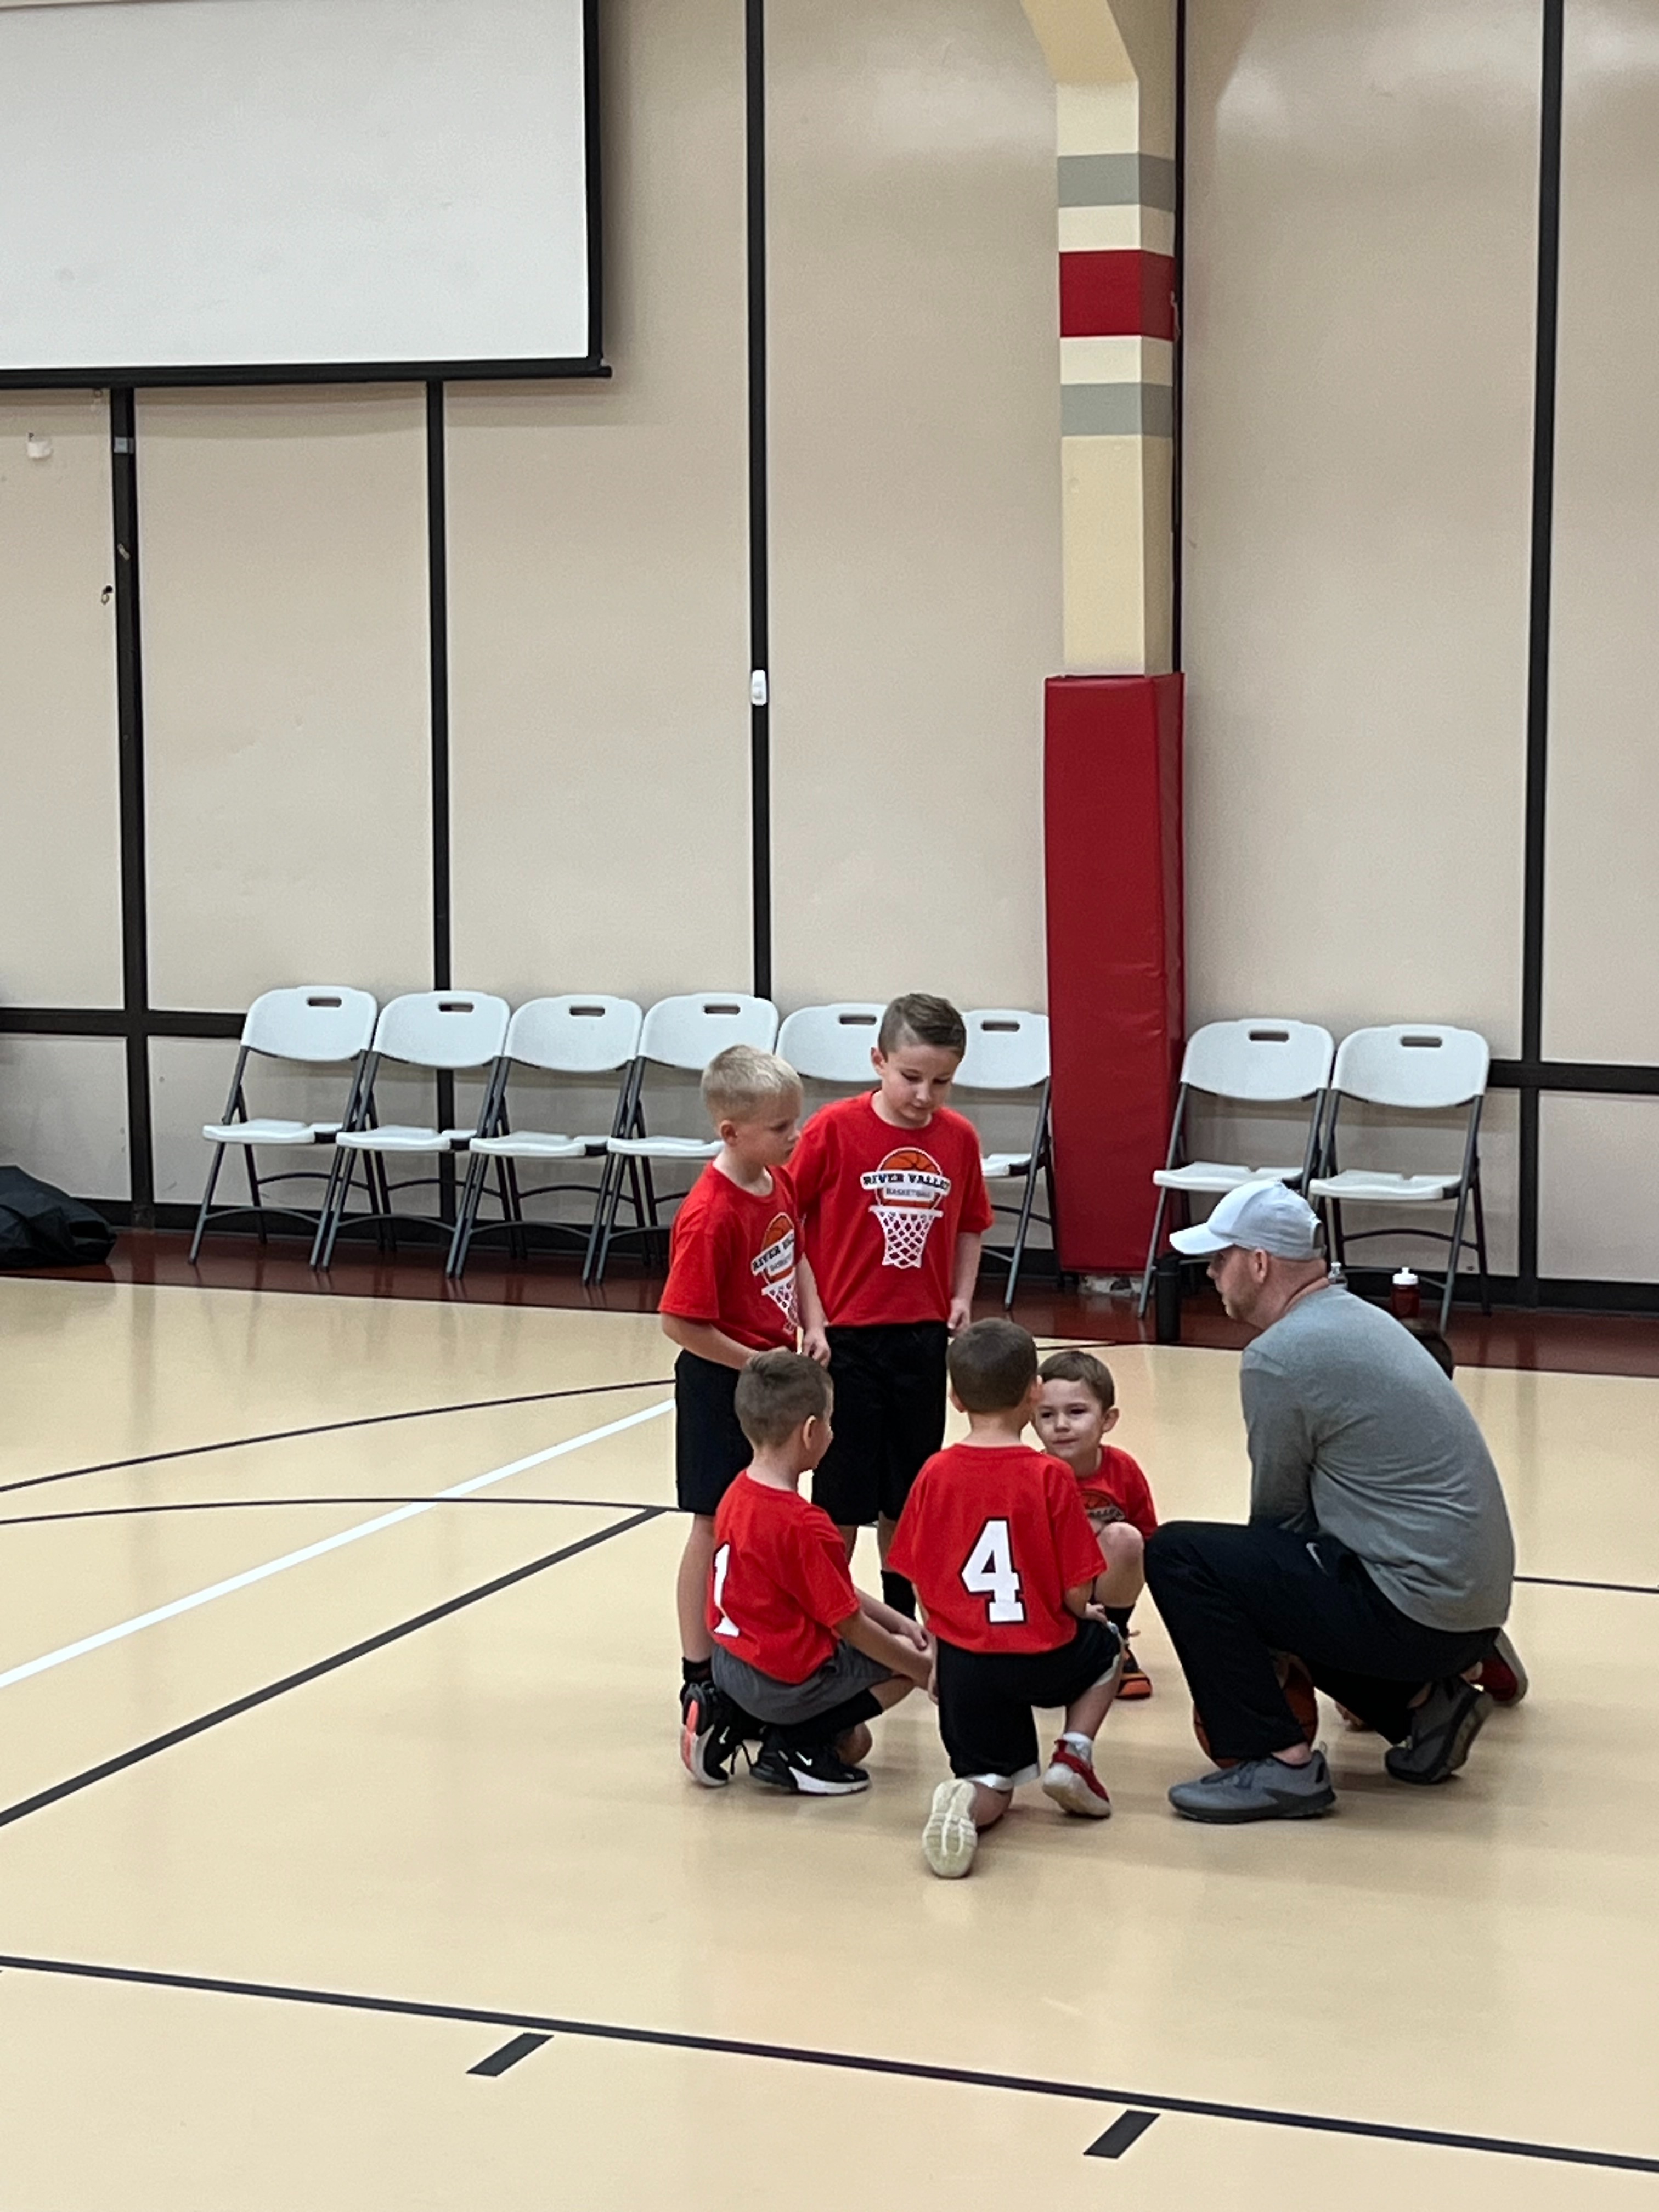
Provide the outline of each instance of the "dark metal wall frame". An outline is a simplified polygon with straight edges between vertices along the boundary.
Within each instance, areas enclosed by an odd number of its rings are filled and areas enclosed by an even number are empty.
[[[1659,1066],[1547,1060],[1542,1052],[1553,502],[1565,0],[1540,0],[1541,113],[1526,779],[1521,1057],[1493,1061],[1492,1084],[1520,1097],[1518,1273],[1494,1286],[1515,1303],[1659,1311],[1659,1285],[1541,1278],[1539,1272],[1540,1107],[1546,1094],[1659,1097]],[[149,1044],[153,1038],[234,1039],[240,1032],[240,1012],[159,1009],[149,1004],[146,875],[142,639],[135,392],[123,386],[110,392],[114,606],[118,737],[124,999],[120,1008],[0,1007],[0,1033],[119,1038],[125,1042],[132,1200],[118,1212],[142,1226],[156,1221]],[[764,0],[744,0],[750,668],[764,676],[769,652]],[[433,378],[425,384],[430,638],[433,988],[452,984],[444,382]],[[763,696],[750,702],[751,904],[755,989],[769,994],[773,981],[769,703]],[[1179,239],[1184,222],[1187,3],[1181,0],[1178,18]],[[1179,578],[1180,410],[1177,407],[1176,575]],[[597,258],[598,177],[592,185]]]

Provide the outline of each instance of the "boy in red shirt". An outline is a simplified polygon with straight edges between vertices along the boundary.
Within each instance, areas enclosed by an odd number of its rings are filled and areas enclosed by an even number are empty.
[[[1131,1455],[1103,1442],[1118,1420],[1114,1380],[1106,1365],[1087,1351],[1064,1350],[1048,1356],[1039,1370],[1042,1389],[1032,1423],[1045,1449],[1072,1468],[1085,1512],[1098,1540],[1103,1563],[1093,1595],[1124,1640],[1124,1663],[1119,1699],[1141,1699],[1152,1695],[1152,1681],[1136,1662],[1128,1644],[1132,1610],[1145,1585],[1142,1550],[1158,1524],[1146,1477]]]
[[[969,1417],[969,1437],[932,1457],[918,1475],[893,1540],[891,1560],[915,1583],[933,1637],[940,1730],[955,1779],[937,1787],[921,1841],[929,1868],[945,1879],[967,1875],[981,1832],[1003,1817],[1019,1784],[1041,1777],[1043,1790],[1067,1813],[1099,1820],[1109,1815],[1109,1800],[1093,1768],[1093,1742],[1119,1686],[1122,1641],[1091,1599],[1101,1556],[1069,1468],[1022,1442],[1041,1393],[1035,1342],[1023,1328],[1002,1319],[975,1322],[954,1340],[948,1357],[952,1400]],[[1044,1771],[1039,1768],[1033,1706],[1065,1706],[1065,1726]]]
[[[777,1055],[738,1044],[716,1055],[703,1073],[701,1093],[722,1147],[684,1200],[672,1225],[669,1274],[659,1300],[662,1328],[680,1350],[675,1370],[677,1502],[692,1518],[678,1575],[677,1601],[683,1652],[682,1754],[690,1765],[696,1740],[707,1732],[711,1647],[704,1613],[716,1510],[731,1480],[749,1462],[750,1449],[733,1407],[738,1374],[761,1351],[795,1347],[800,1281],[806,1270],[799,1252],[799,1216],[785,1166],[796,1146],[803,1093],[796,1072]]]
[[[750,1769],[756,1781],[808,1796],[844,1796],[867,1789],[869,1775],[858,1763],[871,1747],[868,1721],[928,1679],[931,1663],[926,1635],[913,1622],[854,1589],[841,1536],[825,1513],[798,1495],[800,1475],[817,1467],[831,1439],[831,1383],[822,1365],[795,1352],[768,1351],[748,1363],[736,1383],[737,1414],[753,1448],[753,1461],[727,1489],[717,1512],[707,1617],[714,1641],[714,1725],[687,1761],[696,1780],[713,1788],[727,1783],[738,1745],[758,1722],[762,1745]]]
[[[914,1592],[887,1565],[891,1536],[918,1469],[944,1441],[946,1344],[969,1320],[983,1234],[994,1218],[985,1190],[977,1132],[945,1103],[966,1046],[965,1024],[948,1001],[916,993],[894,1000],[884,1011],[872,1055],[877,1090],[823,1107],[805,1125],[792,1171],[817,1284],[803,1294],[804,1346],[829,1361],[836,1391],[837,1438],[814,1480],[813,1497],[840,1528],[850,1554],[860,1525],[876,1522],[885,1600],[907,1615],[914,1613]]]

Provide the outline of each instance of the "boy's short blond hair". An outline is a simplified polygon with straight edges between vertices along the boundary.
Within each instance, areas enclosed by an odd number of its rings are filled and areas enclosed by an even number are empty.
[[[794,1068],[780,1056],[742,1043],[726,1048],[709,1062],[702,1077],[701,1093],[705,1109],[717,1127],[723,1120],[741,1122],[758,1117],[769,1105],[789,1097],[801,1098],[802,1081]]]
[[[1079,1385],[1095,1397],[1103,1413],[1110,1413],[1115,1407],[1115,1382],[1109,1369],[1097,1357],[1079,1348],[1069,1348],[1053,1352],[1042,1363],[1038,1372],[1042,1382],[1060,1381]]]

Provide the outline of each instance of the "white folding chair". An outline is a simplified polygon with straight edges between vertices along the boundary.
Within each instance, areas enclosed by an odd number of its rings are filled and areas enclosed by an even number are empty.
[[[1323,1208],[1333,1252],[1346,1267],[1346,1244],[1373,1237],[1406,1234],[1428,1237],[1449,1248],[1438,1323],[1443,1332],[1449,1317],[1461,1256],[1471,1245],[1463,1231],[1472,1203],[1482,1312],[1491,1310],[1478,1133],[1489,1072],[1489,1046],[1479,1032],[1426,1024],[1365,1028],[1346,1036],[1336,1053],[1320,1171],[1310,1185],[1309,1196]],[[1384,1108],[1428,1114],[1468,1109],[1461,1169],[1412,1175],[1338,1166],[1337,1122],[1343,1097]],[[1453,1204],[1455,1211],[1450,1233],[1425,1229],[1345,1231],[1341,1209],[1351,1203],[1412,1206]]]
[[[1007,1270],[1004,1309],[1012,1309],[1033,1219],[1052,1228],[1055,1212],[1053,1171],[1050,1102],[1049,1023],[1047,1015],[1023,1010],[994,1008],[970,1011],[964,1015],[969,1042],[953,1087],[989,1096],[1007,1096],[1036,1091],[1036,1111],[1030,1146],[1023,1152],[985,1152],[981,1164],[987,1184],[1020,1182],[1024,1188],[1019,1205],[994,1205],[994,1211],[1016,1216],[1015,1241],[1006,1251],[988,1246],[982,1256],[1001,1262]],[[1045,1216],[1034,1212],[1038,1173],[1045,1180],[1048,1209]]]
[[[489,994],[453,990],[401,995],[388,1003],[380,1014],[362,1074],[363,1126],[341,1132],[335,1143],[343,1162],[313,1247],[312,1265],[326,1268],[331,1264],[358,1158],[363,1158],[371,1194],[371,1212],[354,1217],[354,1225],[430,1227],[449,1236],[451,1225],[437,1218],[393,1211],[392,1192],[439,1180],[433,1177],[407,1178],[395,1184],[386,1179],[386,1163],[390,1158],[452,1156],[465,1148],[474,1136],[492,1134],[499,1106],[494,1083],[488,1081],[475,1127],[442,1128],[410,1125],[369,1126],[375,1085],[382,1063],[388,1060],[440,1073],[488,1066],[495,1073],[505,1042],[509,1011],[505,1000]],[[380,1179],[376,1194],[374,1172],[378,1166]]]
[[[839,1002],[801,1008],[785,1018],[778,1034],[776,1050],[805,1079],[847,1086],[870,1086],[875,1079],[870,1054],[877,1043],[884,1006],[874,1002]]]
[[[1318,1025],[1275,1018],[1245,1018],[1206,1024],[1189,1038],[1184,1054],[1164,1168],[1152,1176],[1158,1195],[1139,1304],[1139,1314],[1146,1314],[1167,1213],[1172,1195],[1185,1206],[1193,1195],[1221,1196],[1249,1181],[1275,1177],[1292,1187],[1305,1185],[1316,1165],[1325,1096],[1335,1046],[1329,1032]],[[1297,1164],[1278,1167],[1184,1158],[1188,1110],[1194,1091],[1233,1103],[1260,1105],[1312,1101],[1302,1161]]]
[[[737,1042],[769,1050],[776,1039],[779,1014],[770,1000],[745,994],[710,992],[676,995],[656,1002],[644,1016],[637,1055],[625,1084],[618,1116],[619,1133],[609,1139],[584,1270],[584,1281],[603,1281],[611,1245],[621,1234],[647,1245],[663,1233],[651,1164],[700,1164],[714,1157],[720,1146],[705,1139],[649,1133],[643,1105],[647,1074],[652,1066],[699,1073],[719,1052]],[[636,1224],[620,1233],[615,1225],[624,1176],[629,1179]]]
[[[195,1262],[209,1222],[252,1212],[264,1243],[268,1214],[316,1224],[325,1208],[267,1207],[262,1192],[273,1183],[319,1179],[331,1186],[336,1163],[331,1158],[330,1170],[293,1170],[261,1177],[255,1165],[255,1149],[331,1148],[340,1130],[355,1127],[361,1101],[362,1060],[373,1033],[378,1008],[372,994],[344,987],[315,985],[276,989],[261,994],[248,1009],[222,1121],[204,1126],[203,1137],[215,1146],[188,1256]],[[312,1122],[250,1116],[245,1092],[249,1061],[255,1055],[301,1066],[335,1066],[356,1062],[339,1120]],[[213,1208],[211,1203],[227,1151],[234,1146],[241,1152],[248,1187],[248,1205]]]
[[[621,1136],[626,1084],[620,1079],[614,1092],[608,1132],[574,1136],[512,1127],[507,1089],[515,1066],[569,1077],[627,1076],[638,1054],[643,1016],[635,1001],[594,994],[537,999],[520,1006],[513,1013],[501,1062],[492,1079],[497,1103],[495,1133],[473,1139],[447,1268],[452,1279],[463,1274],[472,1237],[504,1231],[520,1257],[527,1250],[523,1200],[577,1190],[592,1196],[590,1184],[557,1182],[521,1188],[517,1164],[605,1158],[611,1136]],[[502,1219],[479,1227],[477,1218],[491,1162],[495,1162]],[[546,1233],[574,1237],[586,1253],[592,1231],[534,1224]]]

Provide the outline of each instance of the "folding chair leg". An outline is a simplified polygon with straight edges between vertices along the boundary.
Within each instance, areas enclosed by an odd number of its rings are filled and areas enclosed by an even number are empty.
[[[206,1182],[189,1254],[189,1261],[193,1266],[197,1261],[210,1212],[210,1205],[227,1149],[226,1145],[216,1146]]]
[[[1009,1263],[1004,1304],[1006,1311],[1012,1311],[1027,1242],[1035,1202],[1037,1163],[1034,1157],[1027,1170],[1024,1190]]]
[[[321,1252],[331,1216],[339,1179],[344,1170],[347,1156],[337,1145],[332,1152],[308,1263],[314,1270],[321,1265]]]
[[[621,1164],[617,1156],[606,1152],[603,1157],[601,1176],[595,1193],[594,1203],[583,1261],[581,1279],[585,1286],[595,1279],[597,1259],[605,1207],[608,1201],[614,1172],[619,1171]]]
[[[325,1271],[331,1266],[338,1234],[349,1199],[356,1163],[356,1153],[349,1148],[344,1154],[344,1166],[337,1185],[332,1209],[319,1226],[321,1260],[313,1260]]]
[[[1492,1310],[1490,1290],[1483,1195],[1480,1170],[1477,1164],[1473,1182],[1472,1191],[1476,1233],[1476,1243],[1482,1315],[1489,1317]]]
[[[1170,1194],[1166,1187],[1160,1186],[1137,1310],[1137,1318],[1144,1320],[1152,1292],[1155,1269]]]
[[[464,1271],[468,1247],[482,1192],[485,1164],[483,1156],[470,1154],[465,1177],[461,1188],[445,1268],[446,1278],[457,1280]]]
[[[1333,1199],[1328,1200],[1327,1213],[1328,1244],[1330,1255],[1346,1274],[1346,1243],[1340,1202]]]
[[[244,1164],[251,1205],[255,1215],[257,1233],[259,1243],[264,1246],[268,1241],[268,1233],[252,1146],[244,1147]]]
[[[1469,1185],[1467,1180],[1460,1187],[1451,1234],[1445,1282],[1443,1292],[1438,1325],[1443,1335],[1448,1325],[1455,1292],[1464,1240],[1464,1230],[1469,1196]]]

